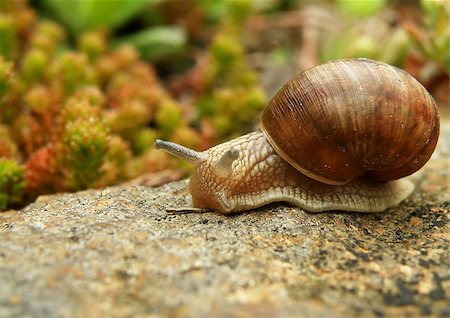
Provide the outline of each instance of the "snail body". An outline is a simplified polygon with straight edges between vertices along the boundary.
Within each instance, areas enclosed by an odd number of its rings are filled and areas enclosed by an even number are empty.
[[[309,211],[343,210],[365,212],[378,212],[398,204],[411,194],[414,189],[412,182],[402,178],[413,173],[422,167],[430,157],[436,145],[439,133],[439,115],[432,97],[415,79],[405,72],[387,64],[366,59],[348,59],[328,62],[302,72],[286,83],[272,99],[263,113],[259,130],[201,152],[197,152],[174,143],[158,140],[154,145],[191,162],[197,166],[190,179],[189,189],[194,207],[211,209],[224,213],[252,209],[275,201],[285,201]]]

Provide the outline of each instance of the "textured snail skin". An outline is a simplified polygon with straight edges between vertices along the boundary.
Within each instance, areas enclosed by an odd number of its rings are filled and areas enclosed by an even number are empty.
[[[405,71],[384,63],[366,59],[346,59],[328,62],[299,73],[282,87],[272,99],[262,115],[260,127],[267,135],[270,143],[282,157],[301,172],[315,179],[328,184],[343,184],[358,176],[366,175],[381,181],[395,180],[411,174],[419,169],[427,162],[435,148],[439,134],[439,114],[433,99],[423,86]]]
[[[303,175],[297,171],[276,154],[263,133],[259,131],[245,135],[233,140],[214,147],[202,153],[203,158],[196,166],[195,170],[190,179],[189,189],[195,207],[212,209],[223,213],[243,211],[256,208],[272,202],[284,201],[312,212],[332,210],[341,210],[365,212],[379,212],[398,204],[411,194],[414,189],[413,183],[404,179],[385,183],[363,178],[356,179],[344,185],[334,186],[321,183]],[[239,151],[239,157],[232,162],[231,171],[228,175],[223,175],[215,168],[217,163],[230,148]]]

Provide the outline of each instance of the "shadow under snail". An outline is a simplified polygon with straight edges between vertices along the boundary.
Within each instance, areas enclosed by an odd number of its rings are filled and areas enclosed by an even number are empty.
[[[189,191],[195,208],[210,209],[223,213],[242,211],[256,208],[272,202],[284,201],[309,211],[343,210],[365,212],[379,212],[398,204],[409,196],[414,189],[413,183],[403,178],[417,171],[427,162],[435,148],[439,134],[439,114],[433,99],[423,86],[405,71],[381,62],[365,59],[344,59],[329,62],[313,67],[298,74],[284,85],[271,100],[262,115],[259,130],[200,152],[167,141],[157,140],[154,146],[195,164],[195,170],[190,178]]]

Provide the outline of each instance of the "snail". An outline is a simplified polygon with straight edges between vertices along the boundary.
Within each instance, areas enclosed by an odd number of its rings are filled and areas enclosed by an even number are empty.
[[[214,210],[223,213],[242,211],[252,209],[274,202],[283,201],[312,212],[335,210],[366,212],[380,212],[397,205],[409,196],[414,189],[413,183],[404,177],[416,172],[427,162],[435,148],[439,134],[439,115],[434,100],[422,85],[405,71],[381,62],[361,58],[330,61],[301,72],[286,83],[275,95],[262,113],[259,130],[199,152],[168,141],[156,140],[155,146],[194,164],[195,169],[191,176],[188,188],[191,195],[194,208]]]

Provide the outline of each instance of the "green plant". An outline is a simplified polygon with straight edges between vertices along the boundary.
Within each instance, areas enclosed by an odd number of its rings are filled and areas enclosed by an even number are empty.
[[[46,8],[67,26],[72,33],[78,36],[90,30],[102,28],[107,29],[114,29],[119,27],[137,15],[150,1],[148,0],[134,0],[130,1],[118,0],[99,1],[97,0],[44,0],[43,2]]]
[[[438,64],[439,68],[448,74],[450,74],[450,6],[444,1],[440,1],[422,0],[421,2],[425,15],[423,29],[411,24],[407,24],[405,27],[415,46],[423,57],[425,59],[434,63]]]
[[[410,41],[405,31],[401,28],[392,26],[383,9],[385,1],[362,2],[345,0],[343,1],[338,1],[338,9],[336,16],[330,19],[333,26],[320,33],[320,39],[319,52],[321,61],[326,61],[343,58],[351,58],[364,57],[385,62],[392,65],[403,66],[406,55],[410,46]]]
[[[247,64],[242,29],[253,8],[251,0],[222,1],[224,10],[218,30],[207,47],[198,87],[181,103],[161,84],[154,67],[143,60],[143,56],[155,60],[182,53],[185,40],[195,29],[184,31],[179,25],[151,27],[136,33],[129,33],[118,39],[114,32],[138,14],[137,1],[143,5],[146,1],[137,0],[133,9],[122,8],[118,0],[111,1],[109,11],[93,10],[106,4],[90,0],[61,1],[49,0],[44,2],[61,21],[62,25],[49,19],[50,13],[43,19],[38,17],[25,0],[5,0],[1,2],[0,30],[5,36],[0,58],[0,158],[7,161],[5,171],[16,171],[17,188],[2,189],[2,209],[28,202],[42,194],[102,187],[119,183],[144,174],[166,169],[176,169],[187,174],[192,168],[153,148],[156,138],[166,138],[197,149],[205,148],[219,141],[252,129],[259,112],[266,103],[266,97],[258,82],[258,76]],[[201,11],[201,6],[195,0],[188,5],[194,13]],[[97,11],[106,16],[96,19]],[[155,5],[146,10],[158,10]]]
[[[23,191],[25,187],[24,168],[20,166],[12,159],[0,158],[0,210],[6,209],[9,205],[19,203],[23,196]]]
[[[343,0],[335,0],[338,7],[347,14],[353,16],[362,17],[366,17],[375,14],[379,11],[384,8],[386,4],[386,0],[377,0],[365,1]]]
[[[99,53],[102,49],[103,44],[98,42],[99,39],[91,36],[85,36],[87,32],[92,35],[91,31],[106,30],[111,33],[116,30],[141,14],[143,9],[152,5],[155,0],[110,0],[106,1],[92,0],[43,0],[43,6],[49,14],[59,20],[69,31],[76,38],[81,38],[84,49],[91,56]],[[134,32],[114,40],[114,46],[118,47],[126,43],[135,46],[145,58],[154,61],[159,60],[183,51],[187,40],[185,32],[181,28],[174,26],[159,25],[147,27],[143,30],[138,32]],[[2,28],[0,19],[0,33]],[[9,29],[5,26],[5,33]]]
[[[79,47],[74,50],[64,44],[65,32],[57,23],[47,20],[29,19],[26,25],[11,24],[15,46],[25,48],[21,51],[12,49],[0,57],[0,119],[1,197],[0,210],[22,202],[22,198],[32,199],[41,194],[63,191],[71,191],[114,184],[147,172],[181,166],[165,155],[152,153],[153,140],[162,136],[170,138],[181,129],[187,129],[188,122],[180,111],[180,106],[161,86],[151,66],[142,61],[137,50],[129,45],[114,46],[103,31],[94,31],[81,35],[76,42]],[[31,11],[23,1],[11,1],[1,14],[13,20]],[[170,105],[170,109],[178,115],[175,126],[170,114],[163,116],[165,105]],[[192,141],[198,133],[192,130]]]
[[[219,140],[226,139],[253,129],[254,120],[266,104],[266,95],[258,84],[257,74],[247,66],[245,50],[242,44],[240,33],[247,17],[252,11],[251,1],[228,1],[227,6],[227,14],[219,31],[208,48],[208,53],[202,76],[203,80],[198,100],[199,116],[202,120],[210,121]]]
[[[107,132],[103,124],[93,117],[86,119],[79,119],[69,123],[65,129],[63,142],[66,154],[66,161],[69,174],[69,184],[70,188],[78,190],[93,187],[96,181],[102,177],[102,172],[101,167],[104,162],[107,151]]]

